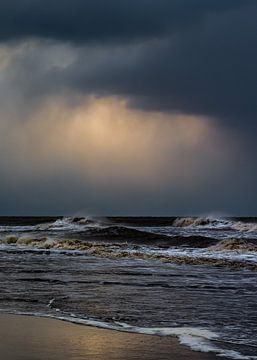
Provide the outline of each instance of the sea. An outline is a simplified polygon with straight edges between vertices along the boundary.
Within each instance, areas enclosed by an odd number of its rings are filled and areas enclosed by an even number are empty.
[[[196,351],[215,353],[218,357],[247,360],[257,359],[257,218],[224,218],[211,216],[203,217],[98,217],[82,216],[60,217],[0,217],[0,313],[40,316],[54,318],[75,323],[120,331],[161,336],[175,336],[184,345]]]

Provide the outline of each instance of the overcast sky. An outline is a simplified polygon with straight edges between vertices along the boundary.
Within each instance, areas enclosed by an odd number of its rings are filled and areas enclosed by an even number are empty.
[[[257,169],[257,0],[53,0],[0,0],[0,215],[76,214],[103,215],[257,215],[257,193],[256,189]]]

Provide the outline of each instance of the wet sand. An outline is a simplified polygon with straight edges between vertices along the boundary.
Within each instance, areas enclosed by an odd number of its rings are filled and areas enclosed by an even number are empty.
[[[77,325],[62,321],[51,319],[27,316],[5,315],[0,315],[0,349],[1,359],[6,360],[89,360],[104,360],[108,359],[117,360],[143,359],[150,360],[212,360],[219,359],[213,354],[209,354],[194,352],[183,346],[181,346],[175,338],[133,334],[101,329],[85,326]]]

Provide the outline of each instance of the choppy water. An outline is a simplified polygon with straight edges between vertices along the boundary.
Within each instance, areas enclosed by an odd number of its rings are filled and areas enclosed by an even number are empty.
[[[196,350],[216,352],[220,356],[241,359],[257,359],[257,247],[257,233],[255,219],[249,221],[226,219],[148,219],[144,218],[132,219],[87,219],[83,218],[43,219],[1,218],[0,223],[0,312],[25,313],[56,317],[70,321],[120,330],[167,336],[172,335],[178,336],[181,342]]]

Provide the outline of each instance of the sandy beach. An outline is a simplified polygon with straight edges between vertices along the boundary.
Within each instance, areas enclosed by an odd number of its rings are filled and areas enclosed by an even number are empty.
[[[78,360],[87,359],[102,360],[111,359],[128,360],[132,359],[159,360],[182,360],[186,359],[197,360],[213,360],[217,358],[215,355],[194,352],[179,344],[176,338],[133,334],[101,329],[85,326],[71,324],[67,322],[51,319],[27,316],[5,315],[0,315],[0,349],[1,359],[6,360],[60,360],[69,359]]]

